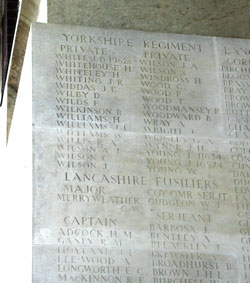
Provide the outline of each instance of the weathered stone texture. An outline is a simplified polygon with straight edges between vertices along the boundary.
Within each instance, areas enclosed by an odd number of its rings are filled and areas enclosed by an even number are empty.
[[[134,29],[138,30],[200,35],[245,38],[250,38],[250,0],[223,0],[219,1],[215,0],[204,1],[196,0],[157,0],[153,1],[145,0],[138,1],[124,0],[108,0],[104,1],[94,0],[48,0],[48,13],[49,23],[70,24],[109,28]],[[36,20],[40,0],[23,0],[19,26],[18,28],[17,35],[9,81],[9,86],[11,90],[9,93],[11,102],[15,101],[15,93],[18,88],[30,23]],[[13,104],[9,103],[10,107],[14,108]]]
[[[138,283],[167,282],[224,283],[248,283],[250,279],[249,254],[250,208],[249,174],[250,164],[250,118],[249,95],[250,40],[208,37],[93,28],[77,26],[35,24],[33,28],[33,85],[33,170],[34,200],[33,227],[34,283],[64,281]]]
[[[157,0],[153,1],[145,0],[138,1],[124,0],[108,0],[104,1],[94,0],[66,0],[62,1],[58,0],[48,0],[49,9],[48,10],[48,18],[50,23],[69,24],[110,28],[119,28],[184,34],[192,34],[212,36],[250,38],[249,0],[220,0],[222,1],[212,0],[203,1],[197,0]]]

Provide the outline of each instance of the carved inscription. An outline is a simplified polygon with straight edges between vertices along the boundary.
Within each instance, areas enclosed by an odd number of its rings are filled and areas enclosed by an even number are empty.
[[[199,74],[201,67],[199,61],[199,57],[206,52],[206,48],[203,48],[201,43],[173,42],[169,41],[149,40],[143,40],[143,53],[141,59],[139,59],[140,75],[140,91],[142,95],[144,130],[146,133],[171,135],[194,134],[196,122],[213,123],[213,117],[220,113],[218,108],[208,106],[202,103],[193,105],[189,102],[190,96],[186,95],[185,90],[191,86],[196,86],[191,91],[194,96],[198,89],[202,89],[203,81]]]
[[[237,213],[237,220],[239,229],[240,239],[241,260],[243,261],[244,282],[248,282],[250,278],[250,266],[249,264],[250,260],[249,256],[250,252],[249,246],[250,242],[250,145],[249,141],[243,141],[235,140],[230,142],[231,159],[232,173],[232,181],[235,193],[235,198]]]
[[[250,66],[250,59],[249,57],[250,51],[249,47],[240,47],[238,44],[234,45],[230,46],[225,45],[222,52],[224,61],[221,66],[221,74],[223,86],[224,99],[225,103],[226,113],[226,123],[229,135],[233,138],[249,139],[250,135]]]
[[[33,31],[34,153],[34,282],[67,282],[176,283],[249,283],[249,267],[250,175],[250,150],[247,115],[248,79],[248,54],[245,47],[236,49],[230,41],[203,37],[156,34],[131,31],[107,30],[78,27],[35,25]]]

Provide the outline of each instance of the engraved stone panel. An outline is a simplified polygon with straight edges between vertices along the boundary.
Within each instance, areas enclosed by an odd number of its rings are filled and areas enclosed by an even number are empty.
[[[250,220],[250,145],[247,134],[247,112],[231,112],[242,108],[247,109],[249,94],[249,41],[204,37],[68,26],[34,24],[33,29],[33,176],[34,190],[33,245],[33,283],[58,282],[218,283],[248,283],[250,279],[250,252],[249,248]],[[238,135],[231,134],[231,119],[237,119]]]

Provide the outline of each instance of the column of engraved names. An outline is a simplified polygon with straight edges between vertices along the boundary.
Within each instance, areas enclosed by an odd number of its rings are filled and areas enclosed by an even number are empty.
[[[229,44],[225,43],[220,44],[220,59],[221,63],[220,70],[220,75],[222,82],[222,90],[225,113],[225,118],[226,134],[233,140],[230,140],[230,157],[232,173],[231,182],[235,194],[236,212],[238,223],[240,238],[241,268],[243,269],[241,272],[242,279],[246,283],[250,282],[250,263],[249,250],[250,221],[249,223],[250,215],[250,146],[248,140],[250,136],[250,63],[250,50],[247,44],[238,45],[238,41],[233,41]]]
[[[140,67],[140,92],[142,97],[143,111],[144,131],[147,133],[173,135],[190,135],[194,134],[199,135],[202,129],[196,129],[196,124],[202,124],[208,127],[213,127],[214,119],[219,112],[218,108],[210,106],[207,98],[206,88],[213,90],[210,86],[206,86],[206,82],[204,82],[204,74],[201,78],[201,71],[204,67],[205,62],[200,59],[209,47],[203,48],[201,43],[172,42],[170,41],[156,41],[144,40],[143,45],[143,54],[139,61]]]
[[[221,76],[223,84],[223,88],[224,104],[226,113],[226,130],[230,137],[234,138],[247,139],[250,137],[250,68],[250,51],[249,47],[230,46],[223,45],[222,55],[225,60],[221,65]]]
[[[174,273],[177,265],[182,271],[185,266],[183,273],[179,273],[179,279],[184,278],[200,280],[214,280],[214,282],[227,282],[225,278],[226,274],[219,273],[222,269],[218,267],[218,257],[215,255],[225,251],[229,251],[227,243],[214,237],[214,231],[224,224],[224,220],[219,224],[218,220],[227,210],[231,211],[229,205],[231,197],[231,193],[227,189],[227,183],[219,177],[227,170],[224,164],[226,159],[222,152],[217,150],[221,145],[219,141],[210,139],[207,141],[197,138],[194,140],[181,137],[172,137],[167,138],[157,136],[155,140],[165,140],[163,144],[169,158],[174,157],[176,161],[177,168],[175,172],[168,171],[166,175],[160,174],[156,175],[156,184],[147,190],[148,204],[152,209],[153,219],[150,223],[150,231],[152,246],[153,265],[155,278],[161,278],[168,275],[175,278]],[[213,265],[202,265],[202,258],[206,258],[205,254],[213,252],[214,256],[212,259]],[[178,253],[186,251],[185,256]],[[194,276],[193,270],[197,270]],[[169,251],[176,251],[170,254]],[[187,160],[183,160],[186,156]]]
[[[83,47],[71,43],[80,43],[77,36],[64,35],[65,40],[71,45],[60,45],[60,51],[55,54],[56,62],[56,119],[58,135],[57,139],[58,143],[57,162],[59,168],[64,168],[64,183],[57,195],[57,201],[68,206],[81,204],[98,206],[113,205],[120,201],[113,201],[117,196],[110,197],[109,189],[110,177],[106,172],[110,169],[109,162],[110,156],[119,158],[121,133],[126,131],[127,127],[122,121],[122,109],[111,107],[112,103],[106,103],[106,98],[111,99],[123,85],[123,81],[121,77],[121,69],[126,72],[131,72],[131,67],[128,58],[124,59],[109,53],[106,47],[100,47],[100,43],[90,47]],[[63,246],[58,248],[58,280],[64,282],[70,281],[97,282],[143,282],[141,270],[133,271],[130,266],[130,259],[133,253],[129,248],[123,249],[123,245],[129,247],[129,242],[131,238],[131,231],[118,229],[119,220],[114,217],[94,216],[84,211],[83,216],[64,216],[64,226],[59,230],[58,243]],[[115,38],[104,38],[102,44],[107,45],[119,45]],[[83,247],[72,247],[72,245],[82,245]],[[93,36],[88,44],[93,43]],[[104,172],[103,176],[98,172]],[[129,47],[131,42],[127,41]]]
[[[230,143],[230,152],[232,171],[232,183],[234,188],[236,204],[238,223],[240,238],[240,245],[239,250],[241,254],[241,258],[242,266],[243,271],[241,272],[242,276],[242,282],[246,283],[250,283],[250,247],[249,249],[250,241],[250,142],[246,140],[231,140]]]
[[[205,265],[199,267],[203,253],[212,250],[216,252],[220,251],[220,243],[210,237],[210,224],[214,223],[215,214],[222,210],[228,198],[227,193],[221,187],[215,174],[219,171],[223,172],[223,155],[215,150],[216,142],[211,139],[198,138],[199,133],[195,124],[201,122],[209,128],[215,123],[214,119],[219,113],[219,108],[209,106],[205,96],[201,97],[207,84],[200,76],[200,71],[203,67],[204,61],[195,58],[201,55],[205,48],[200,43],[193,43],[145,40],[143,56],[140,60],[141,80],[140,92],[142,97],[144,129],[145,134],[144,138],[145,156],[146,165],[149,173],[156,176],[156,186],[147,191],[148,202],[154,212],[154,222],[149,223],[152,248],[154,282],[163,282],[165,277],[177,279],[173,262],[169,253],[162,250],[176,250],[178,259],[178,251],[188,251],[183,260],[180,260],[178,279],[184,278],[196,280],[203,278],[216,282],[225,278],[220,274],[216,257],[213,266]],[[197,271],[195,275],[189,269],[192,264],[196,265]],[[195,92],[198,102],[191,99]],[[211,174],[203,174],[208,170]],[[187,135],[186,139],[181,135]],[[197,252],[196,257],[192,253]],[[185,266],[186,270],[180,267]]]
[[[65,147],[61,146],[58,148],[66,149],[67,165],[74,168],[96,168],[94,153],[93,152],[98,149],[95,146],[91,147],[81,148],[79,141],[84,145],[86,142],[93,143],[87,139],[102,137],[107,134],[102,133],[110,128],[118,130],[126,129],[124,125],[119,125],[121,113],[121,109],[114,109],[100,105],[100,101],[103,95],[116,92],[116,87],[112,85],[117,81],[122,84],[121,78],[116,80],[112,77],[119,77],[119,68],[117,64],[112,64],[103,63],[107,50],[103,48],[84,49],[83,54],[79,53],[74,53],[72,46],[66,47],[61,45],[60,50],[56,55],[56,78],[57,80],[56,85],[57,89],[56,106],[57,126],[60,128],[66,128],[73,131],[66,131],[68,135],[74,134],[76,137],[83,136],[83,140],[78,140],[77,147],[69,146]],[[63,160],[66,156],[62,154],[61,156]],[[59,163],[64,165],[65,161]],[[101,52],[101,56],[97,56]],[[74,142],[74,138],[71,140]]]

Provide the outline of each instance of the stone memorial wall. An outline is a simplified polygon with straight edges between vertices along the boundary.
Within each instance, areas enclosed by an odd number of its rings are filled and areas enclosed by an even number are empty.
[[[244,40],[142,32],[123,30],[109,30],[85,27],[35,24],[32,30],[33,52],[33,171],[34,199],[33,228],[33,283],[59,282],[164,283],[250,283],[250,63],[250,40]]]

